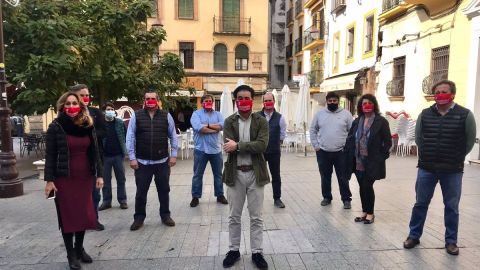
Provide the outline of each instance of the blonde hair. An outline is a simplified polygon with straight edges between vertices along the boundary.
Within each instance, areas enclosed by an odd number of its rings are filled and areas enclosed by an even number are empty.
[[[77,100],[81,109],[81,110],[78,115],[74,117],[73,121],[75,125],[82,126],[90,127],[93,126],[93,120],[90,116],[88,110],[88,108],[81,102],[80,98],[76,93],[70,92],[65,92],[57,101],[56,108],[57,106],[57,112],[63,112],[64,106],[66,101],[69,96],[74,96]]]

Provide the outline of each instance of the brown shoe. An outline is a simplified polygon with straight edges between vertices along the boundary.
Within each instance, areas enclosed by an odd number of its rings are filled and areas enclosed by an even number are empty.
[[[130,229],[131,231],[135,231],[139,229],[143,226],[144,222],[139,220],[134,220],[134,221],[131,226]]]
[[[413,248],[420,243],[419,239],[414,239],[409,237],[404,241],[403,246],[405,249],[409,249]]]
[[[167,217],[162,219],[162,223],[166,225],[166,226],[170,226],[171,227],[175,226],[175,224],[174,220],[170,217]]]
[[[226,198],[222,195],[217,197],[217,202],[223,204],[228,204],[228,202]]]
[[[459,255],[459,249],[457,245],[455,244],[447,244],[446,246],[446,250],[448,254],[453,255]]]

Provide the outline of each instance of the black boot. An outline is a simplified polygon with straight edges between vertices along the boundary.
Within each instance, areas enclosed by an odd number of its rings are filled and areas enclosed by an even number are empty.
[[[83,246],[83,242],[85,233],[85,231],[80,231],[82,232],[76,232],[75,235],[75,251],[77,259],[84,263],[92,263],[92,259],[90,255],[87,254]]]
[[[93,260],[92,260],[91,256],[87,253],[83,247],[75,247],[75,251],[77,259],[84,263],[92,263]]]
[[[74,270],[81,269],[81,266],[79,261],[76,255],[76,252],[72,249],[71,251],[67,251],[67,256],[68,262],[70,269]]]

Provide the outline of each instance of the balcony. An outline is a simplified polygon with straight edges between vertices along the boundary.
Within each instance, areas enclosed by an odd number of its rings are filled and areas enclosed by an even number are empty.
[[[420,5],[425,8],[425,9],[427,13],[430,17],[434,17],[445,13],[449,11],[450,11],[456,7],[458,0],[441,0],[443,1],[435,0],[405,0],[403,1],[407,4],[414,5]]]
[[[286,21],[287,19],[287,26],[290,26],[290,24],[293,24],[293,12],[294,12],[293,8],[290,8],[287,12],[286,16],[287,15]]]
[[[312,26],[304,31],[304,37],[303,50],[309,50],[317,47],[324,44],[325,42],[324,37],[325,33],[325,29],[323,21],[321,22],[320,23],[320,28],[319,30],[316,23]]]
[[[301,52],[302,52],[302,43],[303,39],[304,38],[300,37],[296,39],[295,42],[295,53],[296,55]]]
[[[427,100],[429,100],[429,95],[430,97],[434,95],[434,93],[432,90],[433,85],[443,80],[449,79],[448,78],[448,70],[441,70],[439,71],[435,71],[430,74],[431,75],[425,77],[422,82],[422,88],[423,92],[427,95]]]
[[[386,92],[388,96],[389,94],[389,99],[392,101],[403,101],[404,99],[404,78],[400,78],[402,79],[394,79],[388,82],[386,86]]]
[[[213,35],[222,35],[243,36],[251,36],[251,18],[229,17],[218,17],[214,16],[213,20],[214,24],[214,28]]]
[[[320,0],[304,0],[305,4],[304,2],[304,7],[305,9],[309,9],[313,7],[318,4],[323,4],[325,3],[320,3],[324,0],[318,1]]]
[[[332,0],[332,13],[338,13],[346,8],[346,1],[344,0]]]
[[[302,16],[303,14],[303,0],[297,0],[295,3],[295,17],[298,18]]]
[[[382,15],[381,13],[379,17],[379,21],[382,25],[383,24],[388,21],[391,21],[403,14],[411,7],[414,5],[412,5],[406,4],[404,0],[383,0],[382,7]]]
[[[286,57],[287,59],[291,58],[293,54],[292,49],[293,51],[293,43],[292,43],[286,46]]]
[[[319,69],[317,70],[313,70],[308,73],[308,77],[310,85],[310,87],[313,87],[318,88],[324,80],[324,73],[323,69]]]

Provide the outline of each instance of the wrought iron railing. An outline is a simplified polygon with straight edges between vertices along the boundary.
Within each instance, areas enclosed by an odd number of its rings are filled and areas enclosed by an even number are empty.
[[[346,1],[344,0],[333,0],[332,3],[332,12],[336,12],[346,7]]]
[[[286,21],[287,19],[287,25],[293,22],[293,12],[294,12],[293,8],[290,8],[287,12],[286,16],[287,15]]]
[[[292,43],[286,46],[286,57],[287,59],[292,57],[293,53],[293,43]]]
[[[386,90],[387,94],[390,96],[404,96],[404,79],[393,79],[387,83]]]
[[[323,82],[324,78],[324,74],[323,69],[318,69],[320,70],[313,70],[308,73],[308,77],[309,81],[311,87],[320,87],[320,84]]]
[[[302,45],[302,37],[300,37],[296,39],[295,42],[295,53],[297,53],[301,51],[302,51],[303,46]]]
[[[295,3],[295,16],[298,16],[303,10],[303,0],[297,0]]]
[[[437,71],[425,77],[422,82],[422,88],[423,92],[427,95],[434,95],[434,93],[432,87],[437,83],[443,80],[449,79],[448,78],[448,71],[443,70],[441,71]]]
[[[318,29],[316,25],[312,26],[304,31],[304,41],[303,46],[306,46],[313,42],[317,40],[323,40],[324,38],[325,33],[325,29],[323,21],[321,22],[320,23],[320,29]]]
[[[383,0],[382,8],[382,12],[386,12],[394,8],[399,5],[399,4],[403,2],[403,0]]]
[[[214,34],[229,35],[251,35],[251,18],[231,17],[218,17],[214,16],[213,20],[214,22]]]

